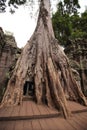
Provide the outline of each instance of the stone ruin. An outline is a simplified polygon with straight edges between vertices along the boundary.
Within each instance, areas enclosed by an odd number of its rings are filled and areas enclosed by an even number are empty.
[[[70,61],[71,62],[69,62],[71,66],[73,69],[72,68],[75,77],[76,79],[79,83],[84,94],[87,96],[87,39],[82,39],[78,38],[80,39],[76,39],[72,41],[69,41],[64,51],[65,51],[66,54]]]

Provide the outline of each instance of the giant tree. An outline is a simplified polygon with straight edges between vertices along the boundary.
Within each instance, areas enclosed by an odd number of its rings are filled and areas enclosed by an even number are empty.
[[[51,107],[55,107],[57,109],[61,111],[66,118],[68,117],[70,113],[69,109],[67,105],[67,99],[73,100],[81,103],[85,105],[87,105],[86,99],[85,98],[83,94],[75,80],[72,75],[72,74],[68,61],[68,59],[64,53],[58,42],[55,38],[52,26],[50,15],[50,0],[41,0],[40,3],[40,7],[38,19],[36,28],[32,36],[25,46],[20,57],[19,58],[15,67],[13,74],[8,83],[7,89],[4,95],[1,106],[11,106],[19,104],[22,102],[23,94],[23,88],[25,83],[27,79],[30,81],[32,81],[34,85],[35,93],[34,92],[35,99],[38,104],[46,104]]]

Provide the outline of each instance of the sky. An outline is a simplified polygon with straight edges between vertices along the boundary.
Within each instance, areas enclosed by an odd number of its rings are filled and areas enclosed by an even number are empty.
[[[24,47],[24,46],[30,38],[33,33],[35,29],[37,21],[35,16],[34,18],[35,15],[32,17],[30,14],[29,8],[27,7],[21,6],[14,14],[10,14],[8,10],[7,11],[6,13],[0,13],[0,27],[2,27],[5,33],[7,31],[14,33],[13,34],[17,43],[17,45],[19,48]],[[79,0],[80,6],[81,4],[81,9],[78,11],[83,12],[85,10],[85,6],[87,6],[87,0]],[[57,0],[55,0],[53,4],[55,7],[55,1]],[[35,13],[37,9],[36,7],[35,11]]]

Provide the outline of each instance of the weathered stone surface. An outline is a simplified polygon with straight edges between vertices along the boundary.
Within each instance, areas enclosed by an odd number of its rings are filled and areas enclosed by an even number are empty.
[[[77,81],[80,82],[81,87],[85,95],[87,96],[87,39],[77,39],[73,41],[68,42],[70,43],[66,45],[68,46],[65,48],[65,52],[69,58],[70,59],[70,63],[71,67],[79,73],[79,75],[75,73],[77,72],[73,71],[74,73],[74,75]]]
[[[2,29],[1,27],[0,30],[0,100],[1,102],[1,98],[5,90],[6,86],[7,83],[11,73],[10,73],[13,69],[17,60],[17,58],[18,54],[16,53],[20,53],[20,49],[17,48],[17,45],[15,39],[12,35],[8,35],[4,34],[3,30]]]

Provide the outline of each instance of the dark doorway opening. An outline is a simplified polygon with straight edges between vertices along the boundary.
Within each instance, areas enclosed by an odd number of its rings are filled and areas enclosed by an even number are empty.
[[[34,86],[33,82],[30,81],[26,81],[24,85],[23,91],[23,95],[28,96],[34,96]]]

